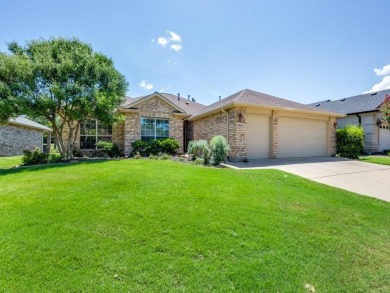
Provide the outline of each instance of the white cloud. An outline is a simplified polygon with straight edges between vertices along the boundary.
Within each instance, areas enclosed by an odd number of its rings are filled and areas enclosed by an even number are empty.
[[[375,68],[374,71],[378,76],[389,75],[390,73],[390,64],[385,66],[381,69]]]
[[[157,40],[159,45],[163,46],[164,47],[168,44],[169,40],[163,37],[159,37]]]
[[[374,85],[371,89],[371,90],[363,92],[366,93],[375,92],[383,90],[390,89],[390,74],[389,76],[385,76],[382,81]]]
[[[178,34],[172,31],[167,30],[166,32],[166,36],[165,37],[163,36],[157,38],[157,43],[161,46],[165,48],[168,44],[172,44],[169,47],[175,51],[177,52],[181,50],[183,45],[177,44],[182,42],[181,36]],[[152,43],[154,43],[154,39],[152,39]]]
[[[151,83],[146,81],[147,80],[142,80],[139,84],[140,87],[146,89],[146,90],[150,90],[155,86]]]
[[[175,42],[181,42],[182,40],[181,41],[181,36],[174,32],[167,30],[167,33],[170,34],[170,41]]]
[[[176,51],[176,52],[181,50],[182,49],[182,45],[174,44],[175,45],[171,45],[170,48]]]

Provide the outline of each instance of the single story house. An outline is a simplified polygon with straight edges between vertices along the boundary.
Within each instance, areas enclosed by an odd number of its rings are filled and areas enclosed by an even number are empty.
[[[336,112],[341,114],[345,114],[347,116],[337,118],[337,124],[339,128],[344,128],[347,124],[360,125],[364,128],[365,133],[364,142],[364,151],[370,153],[381,152],[385,150],[390,150],[390,133],[388,123],[382,119],[383,115],[380,111],[380,107],[386,98],[390,96],[390,89],[381,91],[363,94],[347,98],[344,98],[336,100],[328,100],[310,104],[320,110]]]
[[[9,119],[8,123],[4,125],[0,125],[0,156],[11,156],[24,154],[23,153],[24,150],[32,150],[38,147],[43,151],[44,151],[43,137],[44,133],[50,134],[52,131],[52,129],[40,124],[33,121],[24,116],[20,116],[15,118]]]
[[[80,151],[86,151],[93,150],[97,141],[102,140],[112,141],[117,144],[125,155],[129,155],[132,150],[131,143],[137,140],[146,140],[170,137],[176,139],[180,144],[179,153],[185,152],[189,141],[201,139],[209,140],[216,135],[222,135],[227,138],[230,147],[229,160],[240,160],[264,158],[300,157],[315,156],[330,156],[335,154],[335,135],[336,119],[346,115],[340,114],[272,96],[251,90],[245,89],[207,106],[198,103],[193,99],[158,92],[138,98],[128,98],[118,111],[125,115],[125,122],[110,126],[106,126],[93,119],[86,120],[80,127],[79,140]]]

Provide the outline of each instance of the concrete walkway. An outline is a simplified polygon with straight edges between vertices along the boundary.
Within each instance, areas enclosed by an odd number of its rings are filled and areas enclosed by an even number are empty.
[[[376,198],[390,202],[390,166],[362,162],[358,161],[339,158],[325,157],[313,157],[309,158],[270,159],[251,160],[247,163],[238,162],[236,163],[230,162],[225,166],[238,169],[276,169],[291,173],[314,181],[346,190]]]

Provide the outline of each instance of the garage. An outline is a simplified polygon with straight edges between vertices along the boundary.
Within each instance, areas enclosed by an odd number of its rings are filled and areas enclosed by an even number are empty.
[[[278,153],[278,157],[282,158],[295,157],[327,156],[327,121],[323,120],[306,119],[302,118],[288,117],[279,117],[278,126],[279,134]]]
[[[250,159],[269,158],[271,151],[271,138],[270,123],[271,119],[269,115],[253,114],[248,114],[246,118],[247,128],[247,158]]]
[[[388,126],[381,126],[379,129],[379,149],[377,150],[381,151],[390,150],[390,132],[388,128]]]

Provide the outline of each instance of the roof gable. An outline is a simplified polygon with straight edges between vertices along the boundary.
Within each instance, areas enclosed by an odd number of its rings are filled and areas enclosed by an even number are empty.
[[[139,107],[140,105],[145,103],[155,98],[159,98],[170,106],[177,111],[181,113],[185,113],[185,111],[181,108],[159,93],[157,92],[153,93],[153,94],[135,99],[130,103],[124,106],[123,108],[130,109]]]
[[[196,102],[192,100],[182,98],[171,94],[154,92],[153,94],[136,98],[132,98],[126,97],[126,102],[122,105],[121,109],[126,109],[137,108],[142,104],[153,98],[157,97],[162,100],[169,105],[175,110],[181,113],[186,114],[192,115],[207,106]]]

